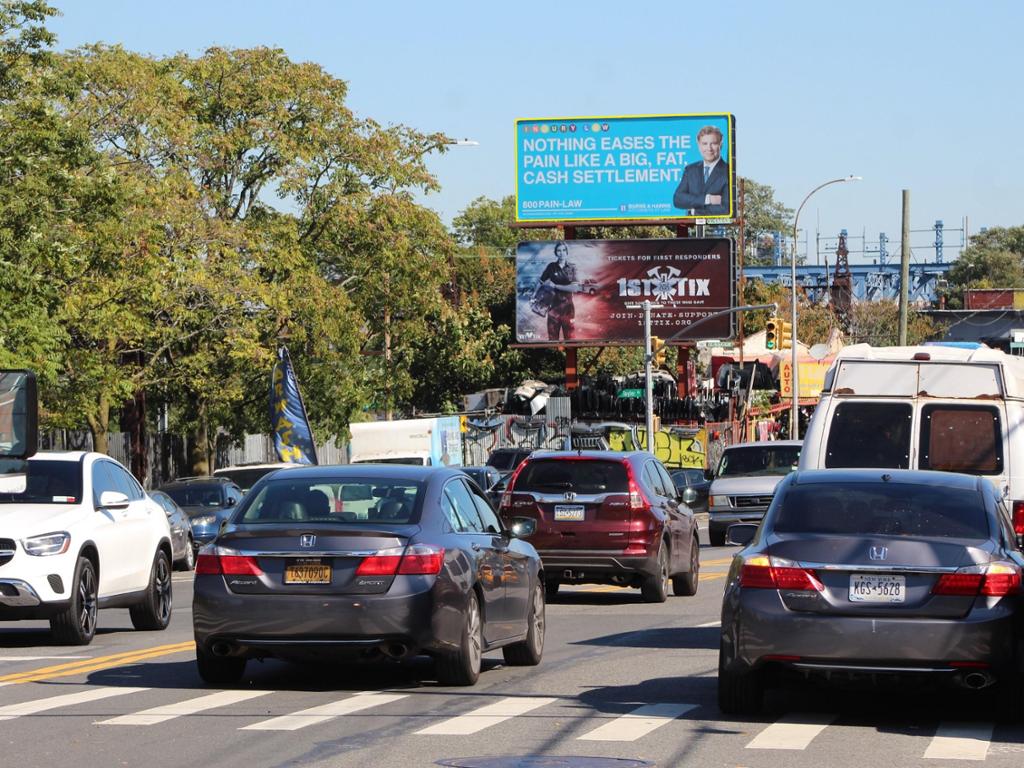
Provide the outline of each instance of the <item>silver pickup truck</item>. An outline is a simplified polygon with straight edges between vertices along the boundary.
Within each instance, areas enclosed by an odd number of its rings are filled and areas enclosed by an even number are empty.
[[[798,466],[802,441],[765,441],[731,445],[725,449],[718,463],[709,492],[709,538],[711,546],[724,546],[727,527],[735,522],[759,522],[772,501],[776,485]]]

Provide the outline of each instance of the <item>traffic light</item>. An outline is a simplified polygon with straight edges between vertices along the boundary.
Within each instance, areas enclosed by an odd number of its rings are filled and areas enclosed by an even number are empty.
[[[773,316],[767,320],[766,327],[765,346],[767,350],[772,351],[776,350],[780,348],[779,329],[779,319]]]
[[[667,346],[664,346],[664,341],[658,337],[652,335],[651,340],[652,366],[659,367],[665,363],[667,354]]]
[[[779,348],[792,348],[793,344],[792,333],[792,324],[781,320],[777,321],[777,333]]]

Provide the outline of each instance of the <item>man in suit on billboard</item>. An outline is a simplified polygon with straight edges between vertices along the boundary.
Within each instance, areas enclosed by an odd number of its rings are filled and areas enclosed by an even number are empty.
[[[681,180],[674,194],[673,203],[676,208],[691,210],[694,215],[729,215],[729,193],[730,173],[728,165],[721,157],[723,134],[716,126],[706,125],[698,132],[697,139],[698,148],[702,156],[702,160],[686,166]]]

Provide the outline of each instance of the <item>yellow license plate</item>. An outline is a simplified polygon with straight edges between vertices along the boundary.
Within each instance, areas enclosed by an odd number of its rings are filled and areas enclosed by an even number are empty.
[[[331,566],[323,564],[294,564],[286,566],[284,574],[284,584],[329,584],[331,580]]]

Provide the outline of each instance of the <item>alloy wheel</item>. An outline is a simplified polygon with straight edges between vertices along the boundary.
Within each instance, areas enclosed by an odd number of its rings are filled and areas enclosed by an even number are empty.
[[[470,602],[470,609],[467,618],[468,650],[471,669],[479,669],[482,657],[481,626],[479,607],[476,601],[474,600]]]
[[[79,625],[83,636],[90,637],[95,631],[97,617],[98,603],[96,592],[97,588],[94,571],[90,568],[83,568],[79,578],[78,591],[80,609],[79,616]]]

